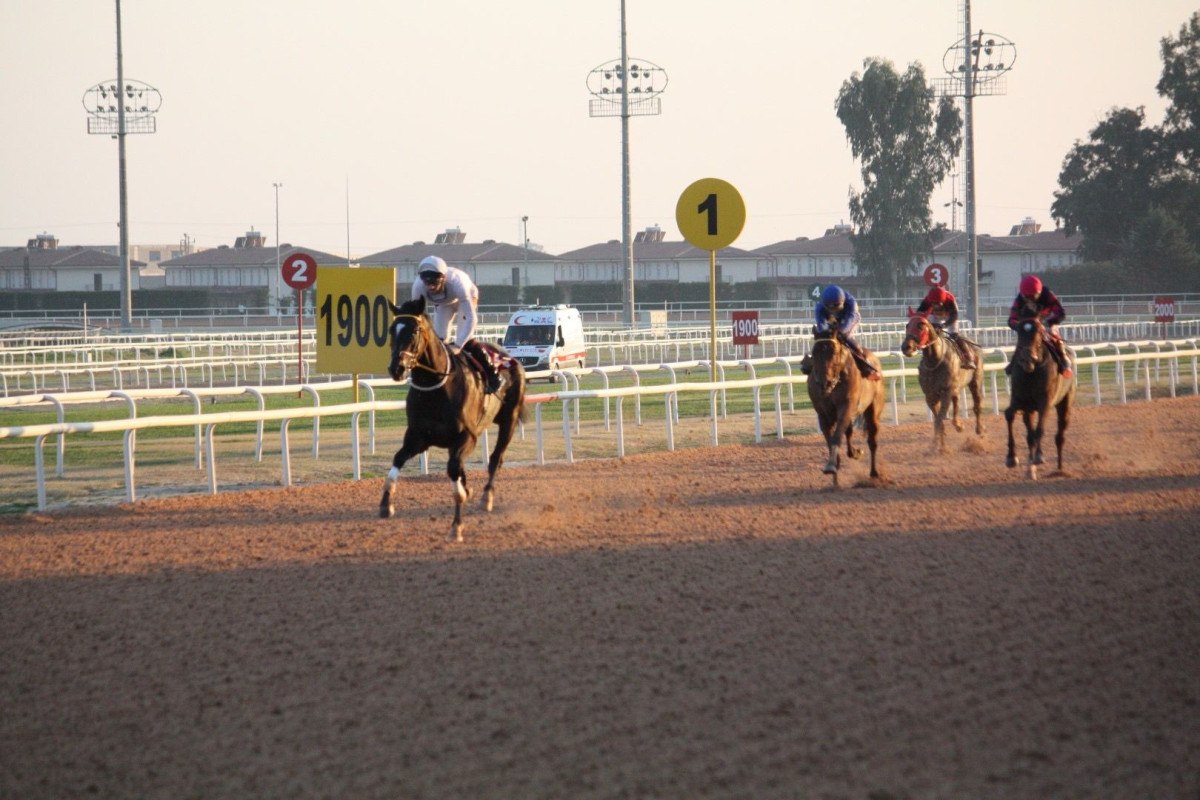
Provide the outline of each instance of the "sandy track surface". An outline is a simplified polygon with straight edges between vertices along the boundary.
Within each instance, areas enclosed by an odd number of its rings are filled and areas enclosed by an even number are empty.
[[[1080,408],[1068,436],[1065,473],[1032,482],[1004,466],[1004,420],[989,415],[983,440],[951,432],[948,456],[931,457],[928,423],[884,428],[880,453],[886,480],[868,482],[863,461],[848,462],[839,490],[822,474],[823,444],[814,437],[553,466],[504,469],[493,514],[470,511],[464,544],[448,543],[450,488],[443,477],[409,477],[397,519],[377,519],[379,480],[177,498],[0,519],[0,797],[279,798],[359,797],[641,798],[1188,798],[1200,792],[1200,399]]]

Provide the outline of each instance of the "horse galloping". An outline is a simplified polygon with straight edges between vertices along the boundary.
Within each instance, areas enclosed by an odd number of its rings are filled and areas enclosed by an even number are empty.
[[[901,349],[904,355],[911,357],[918,351],[923,352],[918,368],[919,382],[933,416],[934,428],[933,448],[941,453],[946,453],[945,434],[945,422],[949,413],[954,429],[960,432],[965,428],[959,416],[959,397],[964,387],[970,389],[976,435],[982,435],[983,357],[981,348],[973,342],[963,340],[963,345],[969,349],[977,366],[973,369],[963,369],[961,356],[957,345],[939,328],[928,319],[928,315],[911,311]]]
[[[812,368],[807,381],[808,392],[828,449],[828,459],[822,471],[832,476],[834,486],[838,486],[838,471],[840,467],[840,446],[844,437],[848,458],[858,458],[863,451],[852,444],[853,425],[856,417],[862,418],[870,452],[870,476],[878,479],[876,452],[882,414],[886,402],[884,384],[880,381],[870,381],[862,376],[851,350],[836,333],[815,335],[812,351]],[[867,359],[877,368],[881,367],[878,357],[871,352]]]
[[[391,358],[388,371],[393,379],[400,382],[408,372],[411,384],[406,401],[407,427],[401,448],[396,452],[385,482],[380,507],[381,518],[394,517],[400,470],[408,460],[432,447],[446,448],[450,454],[446,471],[453,485],[454,515],[450,539],[462,542],[462,506],[471,496],[463,463],[486,428],[494,422],[498,427],[498,438],[488,461],[488,481],[484,488],[483,509],[493,510],[495,477],[519,421],[523,418],[526,381],[522,364],[498,351],[507,360],[499,370],[505,382],[495,394],[486,394],[484,379],[467,354],[452,352],[436,334],[425,314],[424,297],[391,308],[395,316],[391,329]]]
[[[1017,330],[1018,340],[1012,360],[1010,402],[1004,413],[1008,430],[1008,447],[1006,464],[1010,469],[1018,465],[1013,434],[1013,419],[1017,412],[1021,412],[1027,431],[1028,461],[1027,476],[1032,479],[1037,479],[1037,466],[1043,464],[1042,441],[1046,413],[1052,406],[1057,413],[1057,428],[1055,438],[1058,471],[1062,472],[1064,440],[1076,388],[1076,377],[1065,378],[1061,375],[1053,355],[1049,353],[1044,326],[1037,318],[1021,321]],[[1069,362],[1074,360],[1069,347],[1066,352]],[[1036,425],[1032,419],[1036,414]]]

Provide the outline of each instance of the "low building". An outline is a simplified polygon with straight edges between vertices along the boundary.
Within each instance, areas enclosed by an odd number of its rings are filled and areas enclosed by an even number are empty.
[[[506,299],[515,302],[533,301],[523,296],[527,287],[553,286],[558,259],[535,247],[522,247],[489,239],[478,243],[467,242],[465,233],[459,228],[451,228],[437,235],[432,243],[418,241],[371,254],[357,260],[358,265],[365,267],[395,267],[399,299],[403,300],[416,278],[418,265],[426,256],[437,255],[451,266],[461,269],[479,286],[500,286],[511,287]],[[483,296],[480,303],[487,304],[492,298]]]
[[[1028,217],[1023,222],[1012,227],[1008,236],[977,235],[976,248],[980,264],[979,280],[980,300],[985,303],[1006,302],[1015,296],[1022,275],[1032,273],[1042,276],[1047,272],[1072,266],[1082,261],[1078,252],[1083,239],[1079,234],[1069,235],[1060,229],[1041,231],[1040,225]],[[947,267],[950,277],[950,289],[956,293],[963,293],[969,284],[966,234],[955,231],[934,247],[934,259]]]
[[[305,253],[313,257],[319,266],[346,264],[346,257],[286,243],[273,247],[266,246],[262,234],[250,230],[246,235],[237,237],[234,245],[208,249],[160,262],[166,289],[212,289],[239,296],[239,303],[249,306],[261,306],[264,300],[271,309],[291,306],[295,292],[283,282],[279,267],[293,254]]]
[[[685,241],[666,241],[664,232],[657,226],[651,226],[637,233],[632,244],[635,300],[642,302],[640,293],[647,287],[656,287],[655,299],[683,299],[681,287],[690,284],[708,285],[711,265],[710,251],[698,248]],[[570,302],[572,292],[590,285],[623,285],[626,251],[620,239],[605,242],[560,254],[555,269],[555,283]],[[756,282],[759,278],[758,263],[759,257],[753,252],[734,247],[725,247],[716,251],[716,281],[718,286]]]
[[[862,293],[863,281],[858,275],[851,238],[853,227],[846,224],[837,224],[816,238],[798,237],[758,248],[753,251],[758,257],[758,280],[772,284],[775,301],[787,304],[804,304],[814,302],[823,286],[835,283],[857,293]]]
[[[8,291],[100,292],[98,291],[120,291],[123,266],[119,257],[92,247],[77,246],[61,247],[57,238],[50,234],[43,233],[28,241],[25,247],[0,250],[0,289]],[[143,261],[130,260],[130,289],[139,289],[140,270],[146,265]]]

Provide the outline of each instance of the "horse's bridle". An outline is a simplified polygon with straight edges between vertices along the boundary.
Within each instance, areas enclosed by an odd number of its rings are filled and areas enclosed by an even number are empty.
[[[1043,336],[1043,327],[1039,320],[1033,319],[1028,319],[1021,322],[1022,326],[1029,335],[1028,341],[1025,347],[1021,346],[1020,339],[1014,353],[1013,362],[1024,371],[1030,372],[1045,359],[1045,350],[1047,346]],[[1041,351],[1036,356],[1033,352],[1035,348]]]
[[[820,338],[816,340],[813,345],[813,350],[815,353],[817,346],[823,342],[827,342],[834,353],[829,360],[832,361],[836,358],[839,348],[843,348],[847,347],[834,336]],[[827,392],[832,392],[835,387],[840,383],[840,369],[839,372],[839,377],[835,377],[829,382],[825,381],[825,375],[821,375],[814,369],[812,374],[820,379],[821,384]]]
[[[430,391],[442,387],[453,372],[450,368],[444,373],[420,362],[420,358],[426,352],[427,346],[426,337],[419,335],[423,326],[428,324],[422,315],[397,314],[395,320],[407,319],[412,320],[416,327],[412,339],[419,344],[415,349],[408,348],[398,349],[400,329],[397,323],[393,322],[393,366],[398,359],[402,368],[412,374],[418,369],[428,372],[442,379],[435,384],[427,386],[419,385],[410,379],[409,383],[412,388],[422,391]],[[447,355],[447,364],[452,364],[449,351],[445,344],[440,338],[434,337]]]
[[[901,347],[910,340],[914,341],[918,350],[924,350],[932,343],[929,335],[929,331],[932,326],[925,317],[925,323],[921,327],[921,333],[919,337],[912,333],[906,331],[906,335]],[[914,315],[913,319],[920,318]]]

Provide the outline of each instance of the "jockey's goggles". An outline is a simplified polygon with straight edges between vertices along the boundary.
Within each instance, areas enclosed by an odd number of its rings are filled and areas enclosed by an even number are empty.
[[[433,272],[422,272],[419,276],[421,281],[428,286],[433,286],[438,284],[442,280],[444,276],[439,273]]]

